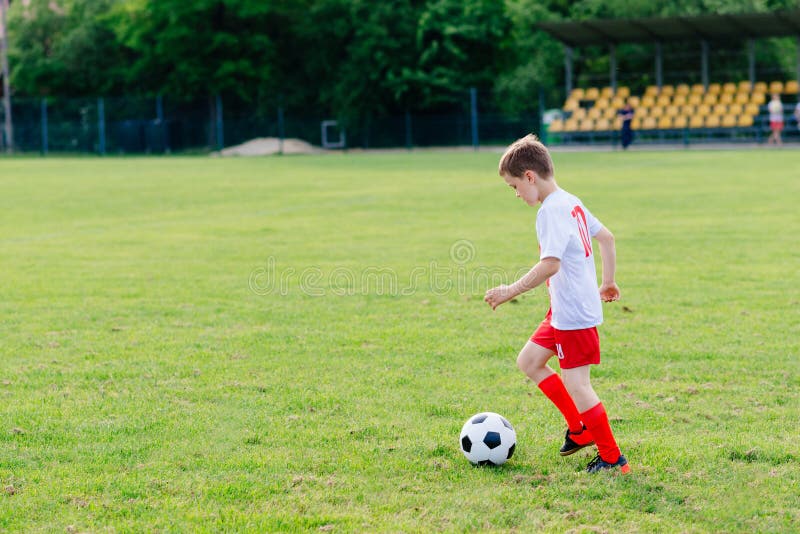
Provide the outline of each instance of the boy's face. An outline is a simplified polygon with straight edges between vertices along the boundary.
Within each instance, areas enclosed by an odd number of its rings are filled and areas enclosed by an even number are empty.
[[[537,178],[536,174],[532,171],[529,170],[524,173],[522,177],[514,177],[507,174],[503,176],[506,183],[515,190],[516,196],[523,199],[529,206],[535,206],[539,200],[539,193],[535,183]]]

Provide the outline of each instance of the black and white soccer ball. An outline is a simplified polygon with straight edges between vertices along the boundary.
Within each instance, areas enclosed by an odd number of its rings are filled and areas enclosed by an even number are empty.
[[[489,412],[483,412],[473,416],[464,424],[460,436],[460,447],[467,459],[474,465],[501,465],[513,456],[516,444],[516,433],[510,422],[497,413]]]

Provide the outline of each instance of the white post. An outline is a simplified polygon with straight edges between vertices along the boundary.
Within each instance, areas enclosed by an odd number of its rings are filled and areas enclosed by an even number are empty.
[[[0,26],[2,45],[0,48],[0,59],[3,81],[3,102],[5,123],[4,124],[6,152],[12,153],[14,145],[13,136],[13,127],[11,111],[10,83],[9,76],[9,70],[7,52],[7,12],[9,4],[7,0],[0,0]]]

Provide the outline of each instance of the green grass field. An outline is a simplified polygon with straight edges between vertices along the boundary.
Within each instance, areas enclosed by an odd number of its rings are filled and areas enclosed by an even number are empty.
[[[547,295],[541,288],[494,312],[481,300],[489,277],[506,280],[536,260],[535,214],[496,176],[497,153],[362,154],[225,160],[202,158],[81,159],[0,159],[0,289],[0,532],[216,531],[411,532],[475,530],[533,532],[785,532],[799,529],[800,426],[799,262],[800,159],[794,151],[660,152],[555,154],[559,185],[578,195],[617,237],[621,302],[604,305],[603,362],[592,375],[633,472],[627,477],[582,472],[593,450],[563,459],[557,454],[565,426],[555,409],[515,367],[516,354],[547,308]],[[501,468],[472,468],[458,449],[458,432],[470,414],[487,410],[502,413],[517,427],[518,445],[514,458]]]

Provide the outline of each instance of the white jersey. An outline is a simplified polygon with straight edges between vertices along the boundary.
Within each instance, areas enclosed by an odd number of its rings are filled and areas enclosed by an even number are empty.
[[[536,227],[541,259],[551,257],[560,259],[560,270],[548,280],[548,286],[552,312],[551,323],[554,328],[561,330],[574,330],[593,327],[602,323],[603,317],[593,253],[592,239],[604,226],[594,217],[578,198],[558,188],[546,197],[537,213]]]

